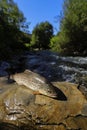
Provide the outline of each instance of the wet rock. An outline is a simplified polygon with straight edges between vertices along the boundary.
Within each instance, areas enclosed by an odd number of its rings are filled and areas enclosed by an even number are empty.
[[[21,129],[26,130],[54,130],[52,129],[59,130],[65,130],[69,129],[76,130],[81,130],[79,129],[86,130],[87,128],[87,100],[86,100],[84,95],[77,89],[77,85],[75,84],[70,83],[66,82],[55,82],[51,83],[56,87],[56,90],[58,94],[58,98],[54,99],[43,95],[34,95],[33,91],[29,89],[24,86],[20,86],[15,83],[9,83],[5,77],[1,78],[0,79],[0,119],[1,125],[0,123],[0,128],[6,129],[6,127],[10,129],[9,130],[13,128],[21,130]],[[4,125],[5,122],[5,127]]]
[[[5,71],[5,70],[10,68],[10,64],[8,62],[4,61],[1,62],[0,60],[0,76],[5,76],[9,74]]]
[[[78,88],[86,98],[87,100],[87,76],[84,76],[80,77],[80,76],[75,79],[77,79],[78,87]]]

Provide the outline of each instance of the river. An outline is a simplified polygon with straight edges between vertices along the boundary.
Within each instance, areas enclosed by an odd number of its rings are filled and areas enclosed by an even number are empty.
[[[43,50],[45,51],[31,52],[26,52],[25,54],[18,58],[14,58],[13,60],[9,62],[5,62],[5,61],[0,62],[0,76],[3,76],[8,75],[7,69],[11,67],[16,68],[20,70],[24,67],[24,69],[29,69],[44,76],[45,77],[49,80],[52,81],[66,81],[74,83],[81,83],[86,84],[87,78],[87,57],[76,57],[68,56],[70,57],[59,56],[58,53],[56,53],[49,51]]]

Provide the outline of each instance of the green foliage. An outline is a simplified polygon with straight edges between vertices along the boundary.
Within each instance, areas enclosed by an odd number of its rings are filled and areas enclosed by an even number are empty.
[[[62,51],[60,52],[64,53],[62,52],[72,55],[87,55],[87,0],[65,0],[64,2],[63,11],[63,15],[61,19],[60,30],[60,35],[58,35],[58,43]]]
[[[32,33],[31,45],[33,48],[37,48],[42,49],[40,48],[44,49],[48,49],[49,47],[50,39],[52,38],[53,34],[53,27],[50,23],[46,21],[47,22],[43,22],[39,24],[37,24]]]
[[[26,42],[25,40],[26,38],[28,43],[30,40],[31,39],[26,37],[28,36],[24,35],[26,34],[20,31],[24,29],[21,28],[26,28],[25,19],[23,13],[19,10],[17,6],[13,1],[14,0],[0,0],[0,57],[6,59],[6,58],[11,56],[14,52],[17,52],[17,50],[25,49],[25,47],[24,43]]]
[[[50,43],[50,49],[51,47],[53,51],[57,50],[55,51],[60,51],[61,47],[60,49],[59,41],[59,37],[57,36],[55,36],[51,38]]]
[[[66,48],[63,46],[67,46],[66,45],[69,40],[65,35],[63,35],[65,34],[60,32],[59,34],[51,38],[50,43],[50,47],[53,51],[57,51],[62,54],[65,52]],[[66,44],[65,42],[66,40]]]
[[[2,18],[4,22],[9,23],[7,24],[12,25],[20,29],[20,28],[25,26],[24,25],[26,19],[24,17],[23,13],[19,10],[17,5],[12,1],[14,0],[0,0],[0,18]]]

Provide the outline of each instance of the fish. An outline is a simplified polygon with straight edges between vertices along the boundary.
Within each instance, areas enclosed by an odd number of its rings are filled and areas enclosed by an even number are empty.
[[[21,73],[17,73],[13,75],[12,75],[11,79],[15,80],[17,84],[18,82],[19,85],[23,85],[32,90],[38,94],[40,94],[45,95],[49,97],[56,98],[57,96],[57,94],[54,87],[51,82],[50,82],[44,77],[39,74],[36,73],[30,70],[25,70],[25,71]]]

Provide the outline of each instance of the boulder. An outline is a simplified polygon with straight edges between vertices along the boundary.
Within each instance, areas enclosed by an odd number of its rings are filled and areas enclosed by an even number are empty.
[[[55,99],[42,95],[35,95],[33,91],[24,86],[20,86],[18,85],[14,82],[8,81],[6,77],[2,77],[4,78],[0,78],[0,129],[7,130],[32,130],[68,130],[87,130],[87,101],[85,97],[77,88],[78,85],[76,84],[71,83],[67,82],[52,82],[52,83],[56,88],[57,94],[58,92],[58,97]]]

